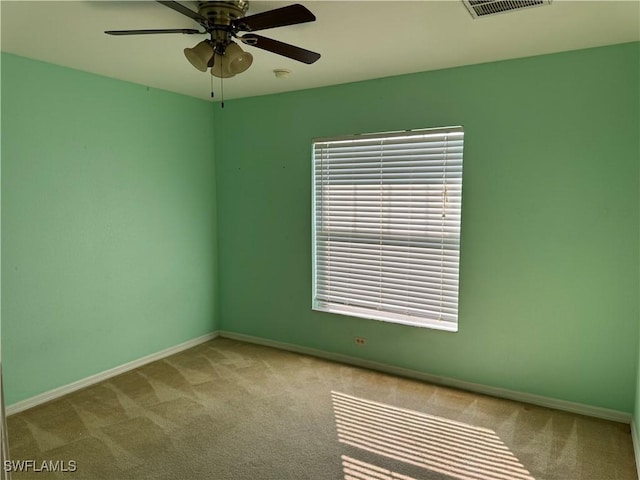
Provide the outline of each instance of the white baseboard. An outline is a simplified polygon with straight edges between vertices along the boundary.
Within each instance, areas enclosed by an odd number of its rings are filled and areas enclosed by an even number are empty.
[[[632,441],[634,450],[634,454],[636,463],[636,471],[640,466],[640,445],[639,440],[636,429],[636,425],[635,420],[632,419],[631,424],[631,429]]]
[[[8,416],[28,409],[52,400],[78,390],[98,383],[112,377],[174,354],[208,341],[219,336],[219,332],[215,331],[204,335],[132,361],[77,381],[54,389],[15,403],[6,407],[6,415]]]
[[[419,371],[371,361],[349,356],[276,341],[264,338],[226,331],[219,331],[219,336],[226,338],[272,347],[343,363],[396,375],[420,380],[439,385],[451,387],[497,397],[575,413],[598,418],[629,424],[633,421],[630,413],[598,407],[537,395],[473,383],[451,378],[433,375]]]

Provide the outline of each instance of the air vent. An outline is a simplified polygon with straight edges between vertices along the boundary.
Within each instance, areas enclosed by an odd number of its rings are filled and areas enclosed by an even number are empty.
[[[506,12],[541,6],[550,5],[552,0],[462,0],[473,18],[483,17]]]

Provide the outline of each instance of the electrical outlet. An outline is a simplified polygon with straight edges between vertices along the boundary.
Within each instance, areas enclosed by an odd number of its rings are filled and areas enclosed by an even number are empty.
[[[360,345],[361,346],[366,344],[366,339],[363,337],[355,337],[355,341],[356,345]]]

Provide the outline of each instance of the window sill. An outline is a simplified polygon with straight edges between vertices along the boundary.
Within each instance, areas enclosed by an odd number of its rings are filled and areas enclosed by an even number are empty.
[[[409,316],[397,314],[381,312],[376,312],[368,309],[356,307],[344,307],[333,305],[319,304],[312,307],[313,310],[318,311],[366,319],[381,321],[415,327],[432,329],[453,332],[458,332],[458,325],[450,322],[413,317],[416,319],[414,320]]]

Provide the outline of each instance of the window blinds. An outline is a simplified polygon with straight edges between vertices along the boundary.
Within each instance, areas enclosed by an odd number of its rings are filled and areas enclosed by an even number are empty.
[[[406,324],[457,331],[458,287],[463,151],[463,127],[448,128],[316,140],[313,144],[314,286],[314,309]]]

